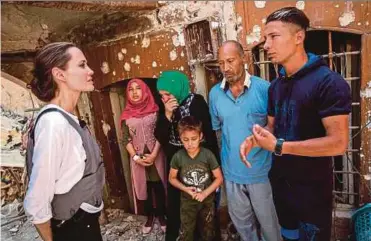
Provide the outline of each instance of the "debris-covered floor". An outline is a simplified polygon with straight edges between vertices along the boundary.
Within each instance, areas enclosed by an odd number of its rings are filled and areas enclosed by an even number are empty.
[[[102,235],[104,241],[160,241],[164,240],[164,235],[157,221],[155,222],[154,227],[151,233],[146,235],[142,234],[142,226],[147,217],[134,215],[126,213],[122,210],[114,209],[107,209],[106,211],[109,222],[101,226]],[[30,241],[28,240],[42,241],[33,225],[25,216],[21,214],[20,219],[9,223],[11,221],[16,219],[22,211],[22,205],[16,202],[9,204],[2,208],[1,218],[2,228],[1,226],[2,241]],[[222,240],[228,240],[226,232],[222,232]]]
[[[154,224],[154,228],[151,233],[147,235],[143,235],[141,231],[142,225],[146,219],[144,216],[138,216],[125,213],[121,210],[113,209],[115,210],[108,209],[107,212],[110,222],[101,226],[102,230],[103,241],[139,241],[143,240],[154,241],[164,240],[164,235],[157,222]],[[23,219],[15,221],[1,228],[2,238],[3,241],[18,241],[33,240],[42,241],[31,222],[24,217]],[[7,218],[6,216],[15,216],[10,214],[5,216],[4,212],[10,212],[9,208],[3,208],[2,213],[2,225],[14,218]],[[11,213],[15,213],[14,209]]]

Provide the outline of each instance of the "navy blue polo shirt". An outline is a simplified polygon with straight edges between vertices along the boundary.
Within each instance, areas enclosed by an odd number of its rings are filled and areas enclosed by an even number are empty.
[[[341,115],[348,115],[351,111],[351,102],[350,87],[340,74],[330,70],[325,62],[321,57],[308,53],[308,62],[296,73],[290,77],[286,77],[283,68],[280,72],[279,78],[273,81],[269,89],[268,115],[275,118],[274,133],[277,138],[282,138],[288,141],[301,141],[326,136],[326,131],[322,123],[322,119],[330,116]],[[293,180],[321,180],[332,177],[332,157],[312,157],[289,155],[277,156],[273,155],[273,159],[272,168],[270,173],[271,177],[283,177]]]

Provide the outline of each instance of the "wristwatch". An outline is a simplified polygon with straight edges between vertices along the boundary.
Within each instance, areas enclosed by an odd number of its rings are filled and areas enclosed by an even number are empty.
[[[133,161],[136,161],[140,159],[140,156],[136,154],[132,157]]]
[[[281,138],[279,138],[279,140],[278,138],[275,146],[274,153],[277,156],[282,156],[282,147],[285,140]]]

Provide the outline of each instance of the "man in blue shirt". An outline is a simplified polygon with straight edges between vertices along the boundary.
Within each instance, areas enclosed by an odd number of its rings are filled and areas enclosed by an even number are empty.
[[[267,126],[257,125],[253,127],[253,137],[248,137],[241,145],[241,158],[246,162],[246,155],[253,146],[259,146],[274,153],[270,178],[277,212],[281,227],[281,233],[284,240],[292,240],[329,241],[331,236],[332,210],[332,156],[342,155],[346,151],[349,135],[349,114],[351,110],[351,104],[350,87],[340,75],[330,70],[322,58],[313,54],[307,53],[304,48],[304,42],[306,30],[309,26],[309,20],[303,12],[293,7],[288,7],[277,10],[268,16],[264,32],[265,40],[264,48],[272,62],[283,66],[278,78],[272,82],[269,89],[268,120]]]
[[[254,241],[258,239],[256,220],[260,223],[262,234],[265,240],[273,241],[280,240],[279,225],[273,202],[271,188],[268,177],[268,173],[271,167],[271,153],[261,148],[254,148],[248,156],[252,167],[247,167],[240,161],[239,152],[240,143],[248,136],[252,134],[252,128],[254,124],[266,125],[267,116],[268,94],[269,82],[249,74],[244,68],[244,52],[242,47],[237,41],[225,41],[219,49],[218,61],[224,77],[223,81],[212,88],[209,97],[209,105],[213,128],[216,132],[221,132],[222,137],[221,144],[221,158],[227,196],[229,214],[242,240],[247,241]]]

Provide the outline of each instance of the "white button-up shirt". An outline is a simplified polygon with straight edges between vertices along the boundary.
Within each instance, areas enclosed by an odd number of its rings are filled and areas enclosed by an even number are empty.
[[[66,193],[82,178],[85,167],[86,154],[82,144],[82,140],[79,134],[59,112],[50,112],[43,115],[38,122],[35,131],[35,141],[33,157],[33,165],[27,192],[24,202],[24,206],[26,213],[30,216],[33,223],[38,224],[43,223],[52,218],[51,204],[54,194],[62,194]],[[84,202],[80,207],[84,210],[91,213],[99,212],[103,207],[103,201],[101,207],[94,207]],[[78,117],[65,111],[57,105],[49,104],[43,108],[40,112],[48,108],[57,108],[63,111],[69,115],[78,123]]]

